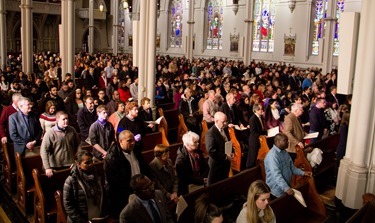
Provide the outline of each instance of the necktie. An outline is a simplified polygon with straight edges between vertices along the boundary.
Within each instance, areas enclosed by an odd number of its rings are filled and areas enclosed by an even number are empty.
[[[151,201],[153,200],[150,200],[148,201],[149,205],[150,209],[151,209],[153,221],[155,223],[161,223],[161,220],[158,212],[155,207],[153,202]]]
[[[261,118],[262,117],[258,117],[261,124],[262,130],[264,130],[263,122]]]
[[[227,143],[228,139],[223,129],[221,129],[220,132],[222,136]]]

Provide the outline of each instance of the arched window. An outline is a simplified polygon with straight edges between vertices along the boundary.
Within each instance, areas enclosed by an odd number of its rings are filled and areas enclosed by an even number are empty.
[[[319,51],[319,39],[323,38],[325,25],[325,21],[327,10],[328,0],[316,0],[315,5],[315,9],[314,28],[313,34],[312,49],[312,55],[318,55]]]
[[[170,47],[177,48],[182,47],[182,34],[183,14],[183,0],[172,0],[170,6],[169,20],[171,24],[170,25],[170,35],[169,33],[170,39]]]
[[[334,56],[338,56],[339,54],[339,25],[340,15],[343,11],[344,13],[344,0],[337,0],[336,9],[336,20],[334,36],[334,49],[333,54]]]
[[[253,39],[253,51],[270,52],[274,52],[274,36],[275,14],[276,10],[275,9],[275,5],[277,0],[255,0],[254,9],[254,16]]]
[[[207,41],[207,49],[222,49],[222,36],[223,32],[222,28],[223,20],[223,7],[222,0],[208,0],[207,15],[208,36]]]

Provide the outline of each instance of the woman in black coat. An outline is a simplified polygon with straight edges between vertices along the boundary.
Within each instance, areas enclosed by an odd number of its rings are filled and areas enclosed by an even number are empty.
[[[67,222],[81,223],[85,223],[92,220],[94,218],[98,220],[106,218],[104,209],[106,205],[104,205],[104,192],[102,187],[101,180],[97,173],[92,160],[93,156],[89,151],[82,150],[76,154],[76,163],[71,172],[69,177],[66,179],[63,190],[63,199],[64,207],[68,215]]]

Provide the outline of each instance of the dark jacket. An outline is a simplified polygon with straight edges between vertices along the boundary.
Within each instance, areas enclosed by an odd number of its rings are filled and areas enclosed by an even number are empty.
[[[208,175],[209,168],[207,163],[204,158],[202,153],[201,150],[197,149],[196,152],[199,156],[200,175],[194,175],[194,174],[192,166],[188,152],[185,146],[181,146],[177,152],[177,157],[175,163],[178,181],[178,195],[183,195],[188,193],[188,185],[191,184],[203,185],[204,184],[204,180]]]
[[[98,119],[97,114],[94,110],[91,114],[91,111],[90,113],[86,106],[85,106],[79,110],[77,116],[77,120],[81,135],[81,141],[85,141],[87,138],[89,133],[89,129],[92,123],[93,123]]]
[[[118,218],[121,211],[126,205],[128,202],[129,195],[133,192],[129,185],[131,177],[131,169],[130,164],[123,153],[119,144],[120,143],[114,143],[110,148],[106,157],[104,160],[104,167],[107,185],[108,200],[110,201],[110,207],[111,213],[113,217]],[[149,167],[143,158],[140,149],[135,148],[133,151],[139,163],[140,172],[148,176],[150,175]]]
[[[88,218],[87,197],[87,192],[84,185],[82,178],[76,165],[72,170],[69,177],[66,180],[64,185],[63,198],[64,207],[66,211],[68,216],[67,218],[67,222],[84,223],[88,222]],[[97,190],[95,195],[99,201],[99,208],[101,211],[101,216],[105,216],[103,209],[105,208],[104,201],[104,192],[102,187],[100,178],[94,170],[94,174],[96,181],[96,186]]]

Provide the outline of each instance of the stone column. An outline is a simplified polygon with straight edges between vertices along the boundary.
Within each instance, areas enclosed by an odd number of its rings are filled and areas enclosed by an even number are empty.
[[[94,52],[94,0],[89,0],[89,28],[88,45],[88,51],[91,56]]]
[[[319,46],[322,54],[323,63],[322,68],[322,72],[324,75],[332,70],[333,58],[333,47],[334,49],[333,43],[335,24],[337,20],[336,17],[336,1],[328,1],[327,13],[325,21],[325,26],[324,35],[323,46]]]
[[[187,57],[190,62],[192,62],[193,58],[193,44],[194,26],[194,8],[195,2],[194,0],[190,0],[189,3],[189,19],[187,22],[189,29],[188,33],[187,48]]]
[[[6,27],[6,17],[5,0],[0,0],[0,67],[3,71],[5,69],[7,56],[7,47],[6,40],[7,36]]]
[[[139,35],[139,27],[140,21],[138,20],[132,20],[132,27],[133,25],[132,34],[132,43],[133,61],[133,65],[139,67],[139,43],[138,39],[140,38]]]
[[[144,97],[145,95],[145,91],[147,82],[146,79],[147,79],[146,72],[147,59],[146,55],[147,45],[147,13],[147,4],[148,0],[140,0],[140,15],[139,30],[138,35],[139,33],[139,41],[138,54],[139,52],[138,61],[138,66],[139,64],[138,71],[139,80],[138,89],[138,98],[140,99]]]
[[[21,37],[22,59],[22,70],[27,74],[33,72],[33,23],[32,4],[32,0],[22,0],[20,5],[21,11]]]
[[[113,30],[112,41],[113,55],[115,55],[115,57],[118,53],[118,41],[119,19],[119,0],[112,0],[113,4]]]
[[[375,43],[371,37],[375,35],[375,27],[373,23],[375,16],[373,12],[375,9],[375,1],[371,0],[363,0],[362,4],[357,53],[355,74],[349,131],[345,157],[340,164],[337,182],[336,195],[343,203],[347,207],[357,209],[362,206],[362,195],[367,192],[374,193],[375,172],[373,168],[375,164],[375,117],[373,96],[375,93],[374,87],[375,81]]]
[[[156,37],[157,5],[157,0],[148,0],[148,30],[147,28],[148,34],[147,33],[148,41],[148,46],[146,56],[147,54],[147,76],[146,74],[147,78],[146,77],[147,83],[147,88],[146,93],[147,97],[151,99],[150,104],[154,106],[155,88],[155,84],[156,62]],[[139,100],[141,99],[140,97]]]
[[[253,16],[253,7],[254,1],[247,1],[246,8],[246,17],[248,17],[244,20],[245,24],[245,31],[244,35],[245,39],[244,44],[244,51],[243,55],[244,55],[243,59],[245,66],[250,65],[251,61],[252,50],[252,46],[253,26],[253,21],[254,23]]]
[[[62,0],[61,7],[62,11],[61,20],[62,23],[60,27],[60,50],[62,58],[62,79],[65,79],[65,74],[70,73],[74,76],[75,52],[75,0]]]

